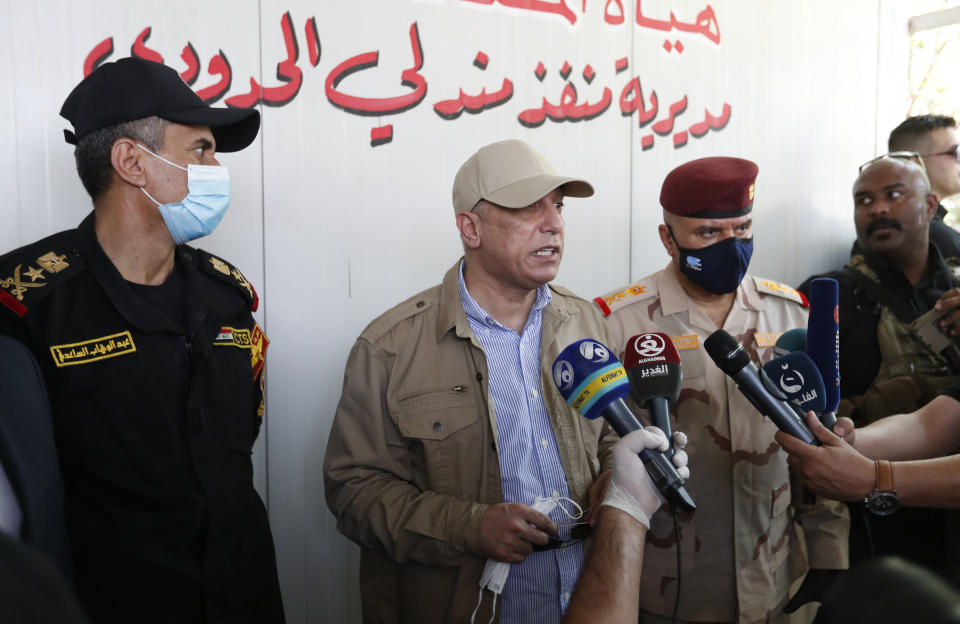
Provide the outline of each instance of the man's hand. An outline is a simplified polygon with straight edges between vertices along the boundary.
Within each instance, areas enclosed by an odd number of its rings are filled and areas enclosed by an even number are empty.
[[[954,336],[960,335],[960,288],[955,288],[946,292],[939,298],[934,307],[934,310],[948,312],[938,320],[938,324],[943,332],[949,335]]]
[[[489,558],[508,563],[522,563],[532,550],[532,544],[547,545],[549,535],[556,535],[558,530],[556,525],[550,518],[528,506],[520,503],[501,503],[490,506],[485,510],[481,520],[480,535],[480,549],[482,554]]]
[[[599,513],[600,507],[609,486],[611,475],[611,471],[608,470],[600,475],[591,486],[588,491],[588,512],[585,519],[590,526],[594,526]]]
[[[853,501],[860,500],[874,488],[876,472],[874,462],[861,454],[843,439],[824,427],[812,410],[807,416],[807,423],[813,433],[821,442],[822,446],[809,445],[782,431],[775,433],[775,439],[789,455],[787,461],[791,468],[799,474],[810,491],[836,500]],[[837,428],[842,424],[838,421]]]
[[[646,448],[664,451],[668,448],[666,436],[658,427],[648,427],[644,429],[632,432],[615,444],[612,450],[613,456],[612,476],[602,504],[618,508],[628,513],[641,523],[649,528],[650,518],[663,503],[664,499],[651,480],[638,454]],[[686,465],[688,458],[683,448],[686,443],[686,436],[680,432],[675,432],[674,437],[676,451],[672,460],[680,475],[685,479],[689,478],[689,469]]]
[[[833,428],[834,433],[852,446],[855,446],[856,434],[854,421],[847,417],[839,417]]]

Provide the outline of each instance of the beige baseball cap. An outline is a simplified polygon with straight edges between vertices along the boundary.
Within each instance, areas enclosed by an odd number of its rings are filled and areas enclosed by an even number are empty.
[[[554,169],[543,155],[524,141],[513,139],[494,143],[481,148],[461,166],[455,177],[452,193],[455,214],[471,210],[482,199],[502,207],[516,209],[528,206],[539,200],[558,187],[562,187],[564,195],[575,197],[588,197],[594,194],[594,188],[585,180],[557,175]]]

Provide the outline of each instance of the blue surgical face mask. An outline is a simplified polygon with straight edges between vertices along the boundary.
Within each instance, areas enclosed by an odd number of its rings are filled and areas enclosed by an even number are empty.
[[[139,144],[140,148],[167,164],[187,172],[188,193],[180,202],[165,204],[158,203],[142,186],[140,190],[157,205],[174,242],[178,245],[211,234],[222,219],[229,205],[230,195],[229,171],[223,166],[210,166],[190,164],[185,168],[167,160]]]
[[[746,274],[753,250],[753,238],[743,239],[735,237],[729,237],[721,241],[699,249],[682,248],[676,240],[671,228],[667,227],[679,253],[679,267],[682,273],[695,284],[714,294],[727,294],[735,291]]]

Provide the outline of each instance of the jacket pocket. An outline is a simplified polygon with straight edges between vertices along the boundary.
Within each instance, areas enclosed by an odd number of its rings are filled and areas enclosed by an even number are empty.
[[[463,384],[423,390],[401,396],[397,402],[396,421],[399,432],[407,440],[408,454],[413,466],[413,479],[419,488],[451,495],[465,496],[464,486],[468,483],[479,484],[485,435],[482,427],[486,425],[480,400],[475,389],[468,385]]]

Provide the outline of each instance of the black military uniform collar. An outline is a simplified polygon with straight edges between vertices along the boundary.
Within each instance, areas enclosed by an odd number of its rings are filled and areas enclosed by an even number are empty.
[[[217,310],[236,303],[232,292],[216,288],[209,288],[208,279],[203,276],[198,267],[199,255],[197,251],[185,245],[178,245],[175,251],[175,261],[180,265],[185,283],[185,304],[187,308],[185,316],[188,320],[189,327],[183,329],[135,293],[127,283],[98,243],[94,226],[94,213],[90,213],[81,223],[78,228],[81,251],[92,273],[120,314],[130,323],[143,331],[152,332],[167,332],[192,335],[210,309]]]

